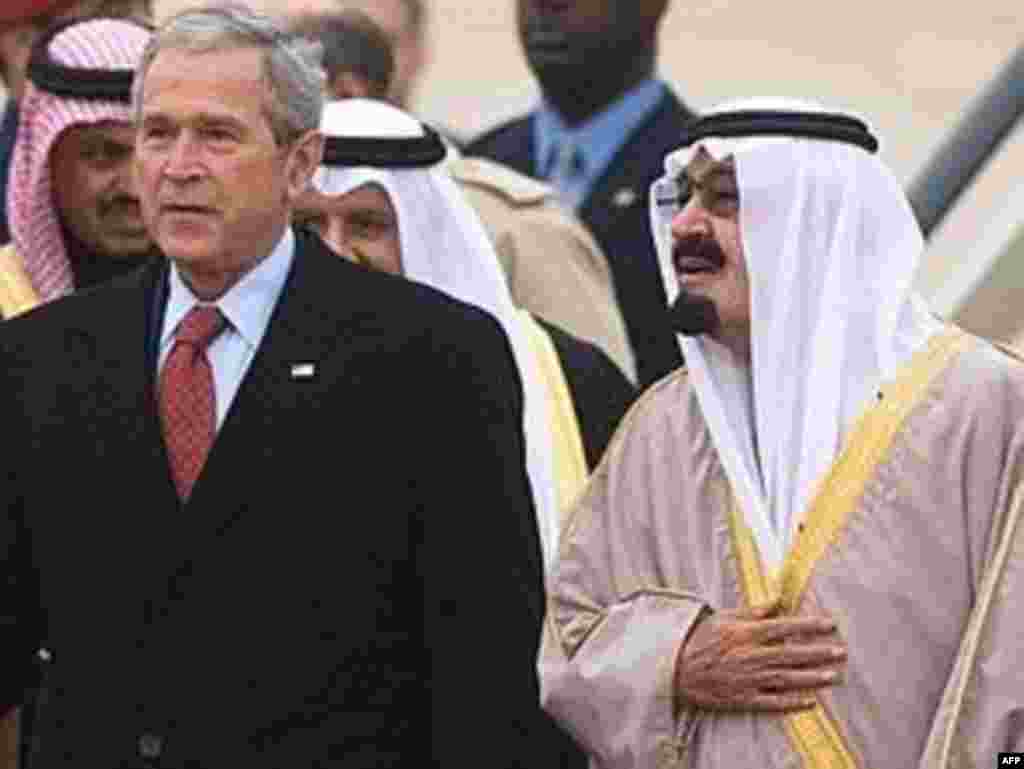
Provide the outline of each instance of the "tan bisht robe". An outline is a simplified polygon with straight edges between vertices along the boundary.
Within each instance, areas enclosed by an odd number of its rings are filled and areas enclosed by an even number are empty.
[[[616,300],[611,271],[604,253],[585,227],[561,207],[551,187],[491,161],[480,158],[449,158],[448,165],[452,177],[480,218],[497,253],[516,305],[572,334],[601,348],[632,382],[636,381],[635,362],[624,322]]]
[[[1024,468],[1024,365],[981,341],[949,328],[910,361],[852,428],[847,443],[808,510],[779,573],[763,573],[755,541],[737,506],[685,370],[653,386],[627,417],[562,532],[559,559],[551,575],[547,636],[540,662],[544,707],[592,753],[594,765],[605,769],[695,767],[702,769],[906,769],[916,767],[990,767],[999,750],[1024,750],[1024,530],[1017,526]],[[722,610],[779,597],[795,614],[831,613],[850,648],[846,682],[823,693],[815,710],[792,716],[691,712],[673,716],[672,672],[680,643],[703,605]]]

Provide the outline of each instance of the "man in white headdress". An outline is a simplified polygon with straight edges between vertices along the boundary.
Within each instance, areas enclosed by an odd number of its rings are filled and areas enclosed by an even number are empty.
[[[297,209],[298,217],[341,254],[368,267],[402,275],[484,309],[497,318],[509,338],[525,389],[525,427],[528,467],[546,562],[554,555],[561,520],[582,489],[588,473],[635,394],[627,379],[604,353],[515,307],[496,254],[478,217],[453,182],[444,165],[447,149],[437,134],[412,116],[382,101],[347,99],[327,104],[320,127],[326,138],[324,163]],[[567,769],[585,764],[578,748],[554,729],[547,739],[552,765]]]
[[[628,380],[602,351],[532,317],[515,306],[496,255],[480,220],[443,166],[448,151],[439,136],[416,118],[384,102],[362,99],[343,99],[326,105],[321,125],[326,141],[324,163],[297,209],[299,220],[312,227],[338,252],[369,265],[431,286],[491,313],[501,324],[511,342],[524,384],[528,466],[547,562],[553,555],[562,514],[571,506],[635,394]]]
[[[594,767],[797,767],[886,768],[993,765],[998,751],[1024,750],[1024,620],[1024,529],[1018,526],[1024,494],[1024,367],[1012,356],[931,317],[910,287],[924,242],[899,184],[873,153],[878,143],[861,120],[801,104],[752,100],[713,111],[693,124],[652,189],[652,215],[663,274],[687,367],[654,385],[626,418],[560,535],[559,553],[549,578],[548,636],[540,660],[544,706],[592,754]]]
[[[446,166],[458,188],[479,217],[493,245],[515,305],[604,351],[633,383],[636,379],[636,368],[623,317],[617,306],[608,259],[587,229],[560,205],[554,188],[487,159],[463,156],[446,136],[449,149]],[[337,5],[335,1],[312,0],[292,6],[292,27],[320,42],[324,49],[328,93],[335,99],[362,97],[389,99],[401,109],[408,109],[401,97],[408,94],[422,63],[424,7],[418,2],[371,2]]]

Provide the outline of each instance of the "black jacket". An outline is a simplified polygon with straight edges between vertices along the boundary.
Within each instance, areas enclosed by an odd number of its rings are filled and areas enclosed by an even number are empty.
[[[651,183],[663,174],[663,157],[678,147],[683,127],[696,116],[667,89],[662,101],[624,144],[579,210],[580,217],[592,232],[607,256],[612,272],[617,297],[637,363],[639,384],[644,387],[682,364],[679,349],[665,315],[666,296],[659,269],[649,222],[648,193]],[[533,115],[527,115],[497,127],[468,144],[466,154],[488,157],[530,176],[537,176],[533,143]]]
[[[543,609],[540,547],[524,464],[521,388],[507,341],[493,318],[414,283],[363,269],[333,255],[316,237],[300,234],[293,268],[266,332],[187,505],[180,505],[170,477],[155,404],[153,334],[163,267],[157,263],[97,289],[80,292],[0,325],[0,421],[4,426],[0,507],[0,630],[4,639],[3,697],[15,703],[36,676],[36,649],[49,649],[48,702],[41,714],[33,769],[65,767],[346,767],[548,767],[535,666]],[[292,365],[314,363],[315,377],[295,380]]]
[[[570,390],[584,446],[588,467],[592,472],[599,462],[619,423],[638,395],[635,388],[611,359],[597,346],[579,339],[552,324],[537,318],[538,322],[549,335],[553,343]]]

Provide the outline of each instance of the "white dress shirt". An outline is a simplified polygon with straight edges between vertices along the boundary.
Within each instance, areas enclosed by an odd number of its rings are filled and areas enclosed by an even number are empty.
[[[167,357],[173,346],[178,326],[195,304],[216,304],[228,323],[209,346],[207,353],[212,368],[216,401],[216,428],[220,429],[237,391],[265,334],[270,318],[279,298],[294,258],[295,238],[289,226],[271,254],[245,275],[214,303],[201,302],[182,279],[176,266],[172,262],[169,278],[169,292],[160,340],[158,371],[162,371]]]

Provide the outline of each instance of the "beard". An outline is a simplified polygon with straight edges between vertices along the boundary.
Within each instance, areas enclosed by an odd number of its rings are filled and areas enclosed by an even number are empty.
[[[709,298],[686,291],[685,285],[681,285],[679,295],[668,310],[669,321],[673,330],[683,335],[692,336],[712,333],[718,329],[720,320],[715,304]],[[726,259],[725,253],[713,237],[694,233],[678,239],[673,243],[673,263],[678,275],[689,269],[697,269],[711,271],[717,271],[723,269]]]
[[[677,333],[689,336],[694,336],[713,333],[721,325],[717,310],[713,302],[708,298],[690,293],[683,289],[669,308],[667,312],[671,328]]]

